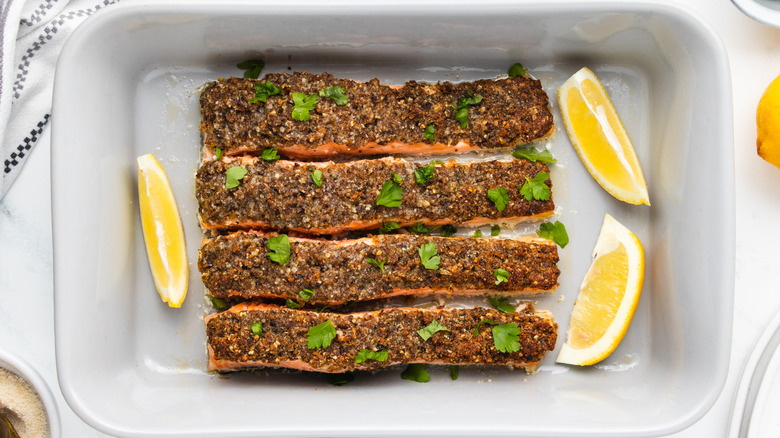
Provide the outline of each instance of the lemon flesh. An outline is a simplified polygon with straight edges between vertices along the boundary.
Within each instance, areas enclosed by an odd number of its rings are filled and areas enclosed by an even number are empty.
[[[759,101],[756,112],[757,132],[757,152],[763,159],[779,168],[780,168],[780,75],[770,83]]]
[[[609,97],[598,78],[588,68],[582,68],[564,83],[558,90],[559,104],[568,135],[583,164],[598,183],[609,193],[618,199],[631,204],[650,204],[647,188],[641,167],[630,139]]]
[[[156,288],[162,300],[168,303],[170,307],[180,307],[186,296],[188,284],[188,265],[184,233],[176,202],[167,177],[164,170],[152,153],[138,157],[138,179],[139,201],[142,226],[149,264]]]
[[[578,365],[590,365],[598,362],[609,356],[616,348],[624,336],[634,315],[641,293],[644,276],[644,252],[640,240],[625,227],[607,214],[594,251],[594,260],[582,283],[570,320],[567,340],[558,355],[557,362]]]

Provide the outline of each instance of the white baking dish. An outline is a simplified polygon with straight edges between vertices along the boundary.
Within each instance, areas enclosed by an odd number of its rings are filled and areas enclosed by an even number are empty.
[[[729,360],[734,282],[734,196],[730,76],[725,51],[710,27],[681,9],[642,3],[469,3],[441,4],[376,2],[370,5],[331,3],[302,4],[169,0],[118,4],[95,16],[76,30],[62,52],[55,81],[52,146],[56,353],[60,387],[73,410],[90,425],[109,434],[123,436],[643,436],[671,433],[692,424],[710,408],[724,385]],[[570,312],[605,213],[610,213],[635,232],[646,246],[647,268],[644,290],[635,319],[617,351],[598,366],[580,369],[555,364],[551,353],[535,376],[496,368],[463,370],[458,381],[450,381],[445,369],[435,369],[429,384],[401,380],[398,369],[359,377],[349,385],[335,388],[322,376],[272,372],[221,377],[207,373],[203,316],[210,311],[195,265],[202,235],[197,224],[193,177],[199,154],[198,86],[217,77],[240,74],[235,63],[259,56],[267,61],[266,71],[302,70],[323,71],[362,80],[378,77],[384,82],[486,79],[504,73],[513,62],[523,62],[552,95],[568,75],[587,65],[603,79],[635,143],[649,185],[652,207],[629,206],[608,196],[587,174],[562,130],[556,102],[552,104],[558,128],[547,143],[560,162],[552,167],[558,219],[566,223],[573,243],[561,251],[561,284],[554,296],[536,298],[536,307],[554,312],[563,343]],[[135,156],[153,151],[166,167],[183,215],[191,266],[190,293],[182,309],[170,309],[158,299],[147,266],[137,210]]]

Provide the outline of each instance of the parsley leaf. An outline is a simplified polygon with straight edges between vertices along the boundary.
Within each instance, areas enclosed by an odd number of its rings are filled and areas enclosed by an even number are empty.
[[[448,237],[453,235],[457,232],[457,228],[451,224],[445,224],[441,229],[441,236],[444,237]]]
[[[303,307],[299,303],[288,298],[287,300],[286,298],[286,306],[291,309],[297,309]]]
[[[380,260],[372,258],[366,258],[366,262],[367,262],[376,266],[380,269],[384,275],[385,271],[384,266],[387,260]]]
[[[253,322],[251,325],[251,330],[253,334],[258,335],[262,333],[262,323],[260,322]]]
[[[501,299],[490,297],[489,299],[492,306],[498,310],[504,313],[514,313],[517,309],[509,303],[507,299]]]
[[[430,141],[434,141],[435,139],[434,134],[436,133],[436,129],[434,125],[435,124],[430,123],[432,124],[427,125],[424,130],[423,135],[424,138]]]
[[[402,179],[400,175],[396,173],[393,173],[392,175],[392,179],[396,184],[400,184],[402,183]]]
[[[431,270],[435,270],[439,268],[440,258],[437,254],[437,248],[435,242],[430,242],[421,246],[418,250],[420,257],[422,263],[425,268]]]
[[[557,220],[555,223],[548,222],[541,224],[537,233],[540,237],[551,240],[563,248],[569,243],[569,237],[564,224]]]
[[[278,154],[278,149],[276,148],[267,148],[262,151],[261,157],[264,162],[268,163],[276,161],[280,159],[280,157]]]
[[[352,381],[355,377],[354,373],[348,372],[347,373],[335,374],[330,374],[328,377],[329,383],[335,386],[343,386]]]
[[[330,86],[326,87],[319,92],[319,96],[324,97],[328,97],[332,99],[337,105],[342,106],[348,104],[348,99],[345,88],[338,86]]]
[[[498,211],[503,211],[508,203],[509,201],[509,197],[507,189],[504,187],[500,187],[496,188],[487,190],[487,195],[491,202],[492,200]]]
[[[466,128],[469,122],[469,107],[479,104],[482,100],[481,94],[473,95],[469,90],[468,97],[459,97],[457,104],[452,105],[455,111],[454,117],[462,129]]]
[[[417,332],[422,339],[426,341],[434,334],[440,331],[451,331],[451,330],[440,324],[434,319],[430,324],[425,327],[421,329],[417,330]]]
[[[519,63],[515,63],[509,68],[508,72],[508,76],[511,77],[521,76],[525,76],[527,71],[525,67],[521,64]]]
[[[479,334],[479,330],[480,326],[484,323],[485,324],[497,325],[498,323],[495,321],[486,319],[482,319],[484,320],[479,321],[473,332],[473,336],[477,336]]]
[[[310,328],[307,333],[307,349],[326,348],[331,345],[332,340],[336,338],[336,331],[331,319],[328,320],[320,324]]]
[[[326,308],[331,307],[330,305],[326,305],[324,306],[319,308],[315,308],[315,310],[318,314],[319,313],[323,312]]]
[[[379,351],[374,351],[367,349],[363,349],[358,352],[355,358],[355,363],[361,363],[372,359],[378,361],[387,361],[388,357],[388,350],[384,349]]]
[[[549,173],[545,172],[539,172],[537,175],[530,179],[525,177],[526,181],[522,186],[518,186],[520,193],[527,201],[536,200],[543,200],[541,201],[549,200],[551,193],[550,189],[544,182],[549,179]]]
[[[226,179],[225,188],[228,189],[236,188],[240,185],[240,181],[245,177],[247,173],[247,169],[243,167],[239,166],[234,166],[226,170]]]
[[[308,301],[314,294],[315,293],[311,290],[307,289],[302,289],[298,294],[304,301]]]
[[[385,222],[382,227],[377,230],[381,234],[386,234],[391,232],[400,228],[400,225],[396,222]]]
[[[477,229],[472,236],[472,238],[481,238],[483,235],[482,231],[478,229]]]
[[[318,187],[322,186],[323,182],[322,181],[322,172],[318,169],[313,169],[315,170],[310,170],[310,176],[312,180],[315,184]]]
[[[291,252],[290,250],[289,237],[285,234],[277,235],[279,236],[268,238],[266,246],[269,252],[268,256],[271,261],[281,264],[285,264],[289,262]]]
[[[494,341],[494,345],[499,352],[508,353],[513,353],[520,350],[519,335],[521,334],[521,330],[516,323],[509,323],[507,324],[497,325],[492,328],[492,330]]]
[[[424,383],[430,381],[430,376],[426,369],[425,364],[416,363],[414,364],[409,364],[405,370],[401,373],[401,377],[406,380],[409,380],[421,383]]]
[[[435,165],[444,163],[441,161],[433,161],[428,164],[415,169],[414,173],[417,184],[424,184],[434,177],[435,173]]]
[[[218,160],[222,160],[223,156],[223,152],[221,148],[216,148],[216,153],[215,151],[216,159]]]
[[[386,181],[383,186],[377,199],[376,205],[382,205],[388,207],[398,207],[401,205],[401,201],[403,197],[403,189],[392,181]]]
[[[210,294],[206,294],[210,301],[213,306],[214,307],[218,310],[224,310],[230,307],[228,303],[223,299],[214,297]]]
[[[264,82],[255,82],[254,85],[255,93],[255,97],[249,100],[249,103],[266,102],[269,97],[275,95],[281,95],[282,91],[279,87],[272,83],[268,81]]]
[[[458,379],[459,371],[459,365],[454,365],[450,366],[450,374],[451,380],[456,380]]]
[[[501,230],[500,226],[497,224],[496,224],[491,227],[491,236],[497,236],[500,234]]]
[[[418,222],[413,226],[408,229],[416,234],[423,235],[430,235],[432,230],[427,228],[422,222]]]
[[[495,285],[498,285],[503,282],[507,282],[508,283],[509,272],[503,269],[499,268],[494,270],[494,275],[496,279]]]
[[[292,94],[294,105],[292,113],[292,119],[299,121],[308,121],[310,118],[310,111],[314,109],[318,98],[317,95],[313,93],[308,96],[302,93],[294,92]]]
[[[536,162],[538,161],[548,163],[554,163],[557,161],[552,155],[550,151],[546,149],[541,150],[541,151],[533,147],[519,147],[514,150],[512,154],[515,158],[520,159],[526,159],[532,162]]]
[[[238,69],[245,70],[243,76],[245,78],[257,79],[262,71],[265,65],[264,61],[260,60],[249,60],[236,64]]]

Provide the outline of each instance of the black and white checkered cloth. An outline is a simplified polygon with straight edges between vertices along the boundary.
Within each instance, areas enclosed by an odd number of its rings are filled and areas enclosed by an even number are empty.
[[[84,19],[118,0],[0,0],[0,95],[0,159],[3,168],[0,181],[0,200],[6,194],[19,173],[24,163],[50,121],[53,81],[57,58],[68,36]]]

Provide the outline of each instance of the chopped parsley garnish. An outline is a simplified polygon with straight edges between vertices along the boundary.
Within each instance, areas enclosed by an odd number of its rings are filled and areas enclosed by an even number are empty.
[[[435,270],[439,268],[440,258],[437,254],[438,253],[436,245],[434,242],[430,242],[421,246],[418,250],[419,255],[422,263],[425,268],[429,270]]]
[[[479,104],[482,100],[481,94],[473,95],[469,90],[468,97],[460,97],[457,103],[452,105],[455,111],[454,117],[462,129],[466,128],[469,122],[469,107]]]
[[[409,364],[405,370],[401,373],[401,377],[406,380],[409,380],[421,383],[424,383],[430,381],[430,376],[426,369],[426,365],[417,363],[415,364]]]
[[[318,314],[319,313],[323,312],[326,308],[331,307],[330,305],[326,305],[324,306],[319,308],[315,308],[315,310]]]
[[[551,240],[562,248],[564,248],[569,242],[569,237],[564,224],[557,220],[555,223],[548,222],[541,224],[537,233],[540,237]]]
[[[453,235],[457,232],[457,228],[451,224],[445,224],[441,229],[441,236],[444,237],[448,237]]]
[[[507,189],[504,187],[500,187],[496,188],[487,190],[487,195],[489,199],[493,202],[498,211],[503,211],[508,203],[509,201],[509,197]]]
[[[451,330],[440,324],[434,319],[430,324],[425,327],[421,329],[417,330],[417,332],[422,339],[426,341],[434,334],[440,331],[451,331]]]
[[[450,374],[451,380],[457,380],[459,375],[459,365],[453,365],[451,366],[450,367]]]
[[[299,121],[308,121],[310,118],[310,111],[314,109],[318,98],[317,94],[313,93],[307,96],[303,93],[293,92],[292,95],[294,106],[292,113],[292,119]]]
[[[483,235],[482,231],[478,229],[473,233],[472,238],[481,238]]]
[[[307,349],[326,348],[331,345],[332,340],[336,338],[336,331],[331,319],[328,320],[320,324],[310,328],[307,333]]]
[[[517,309],[509,303],[507,299],[501,299],[490,297],[489,299],[492,306],[498,310],[504,313],[514,313]]]
[[[206,294],[210,301],[213,306],[214,307],[218,310],[222,310],[226,309],[230,307],[228,303],[223,299],[214,297],[210,294]]]
[[[251,325],[251,329],[253,334],[256,335],[258,335],[262,333],[262,323],[260,322],[253,322]]]
[[[249,60],[236,64],[238,69],[245,70],[243,76],[245,78],[257,79],[262,71],[265,65],[264,61],[260,60]]]
[[[399,174],[395,173],[393,173],[392,176],[392,180],[397,184],[401,184],[402,182],[402,178]]]
[[[540,172],[532,178],[525,177],[526,181],[522,186],[518,186],[520,193],[527,201],[536,200],[544,201],[549,200],[551,193],[550,188],[545,183],[549,178],[549,173],[545,172]]]
[[[291,309],[297,309],[303,307],[299,303],[295,301],[288,298],[287,300],[286,298],[286,306]]]
[[[348,104],[348,99],[345,88],[338,86],[330,86],[326,87],[319,92],[319,96],[331,98],[337,105],[342,106]]]
[[[322,172],[318,169],[313,169],[315,170],[310,170],[310,176],[312,180],[315,184],[318,187],[322,186],[323,182],[322,181]]]
[[[430,141],[434,141],[435,139],[434,134],[436,133],[436,129],[434,125],[435,124],[430,123],[432,124],[427,125],[424,130],[423,135],[424,138]]]
[[[377,230],[381,234],[386,234],[391,232],[400,228],[400,225],[396,222],[384,222],[382,227]]]
[[[418,222],[413,226],[408,229],[416,234],[423,235],[430,235],[433,230],[429,229],[421,222]]]
[[[285,264],[289,262],[291,252],[290,250],[289,237],[285,234],[281,234],[277,236],[269,238],[266,245],[268,251],[268,256],[271,261],[281,264]]]
[[[508,353],[513,353],[519,351],[520,348],[519,337],[521,330],[515,322],[494,326],[492,330],[494,341],[494,345],[499,352]]]
[[[223,157],[223,153],[222,149],[217,147],[216,150],[216,154],[215,152],[216,158],[217,160],[221,160]]]
[[[298,294],[304,301],[308,301],[314,294],[315,293],[311,290],[307,289],[302,289]]]
[[[496,224],[491,227],[491,236],[497,236],[500,234],[501,230],[500,226],[497,224]]]
[[[484,323],[485,324],[497,325],[498,323],[495,321],[486,319],[482,319],[484,320],[479,321],[473,332],[473,336],[477,336],[479,334],[479,330],[480,326]]]
[[[424,184],[433,178],[435,174],[435,165],[444,163],[440,161],[433,161],[428,164],[415,169],[414,173],[417,184]]]
[[[230,189],[238,187],[240,185],[240,181],[245,177],[247,173],[247,169],[243,167],[239,166],[234,166],[226,170],[226,181],[225,185],[226,189]]]
[[[269,97],[275,95],[280,95],[282,92],[281,88],[272,83],[267,81],[268,82],[255,82],[254,85],[255,93],[255,97],[249,100],[249,103],[266,102]]]
[[[384,266],[387,260],[380,260],[372,258],[366,258],[366,262],[367,262],[376,266],[380,269],[384,275],[385,271]]]
[[[511,77],[521,76],[525,76],[527,71],[525,67],[521,64],[519,63],[515,63],[509,68],[508,72],[508,76]]]
[[[262,151],[261,157],[264,162],[268,163],[276,161],[280,159],[280,157],[278,154],[278,149],[276,148],[267,148]]]
[[[358,352],[355,358],[355,363],[361,363],[370,360],[383,361],[387,361],[388,357],[388,350],[384,349],[379,351],[374,351],[367,349],[363,349]]]
[[[526,159],[532,162],[536,162],[538,161],[548,163],[554,163],[557,161],[552,155],[550,151],[546,149],[541,150],[541,151],[533,147],[517,147],[513,152],[513,156],[518,159]]]
[[[495,284],[496,285],[498,285],[503,282],[507,282],[508,284],[509,272],[503,269],[499,268],[494,270],[494,275],[496,279]]]
[[[403,197],[403,188],[391,181],[386,181],[383,186],[377,199],[376,204],[388,207],[398,207],[401,205],[401,201]]]

